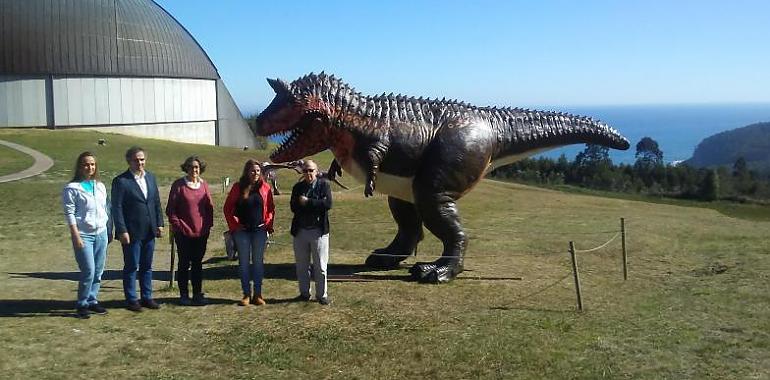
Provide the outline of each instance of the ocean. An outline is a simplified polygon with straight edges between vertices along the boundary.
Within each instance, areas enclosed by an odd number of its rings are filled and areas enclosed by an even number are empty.
[[[770,103],[762,104],[657,105],[577,107],[556,108],[552,110],[592,117],[603,121],[622,133],[631,142],[631,146],[627,151],[610,150],[610,156],[614,163],[632,164],[635,160],[636,144],[644,137],[649,137],[658,142],[665,162],[671,163],[689,159],[698,143],[705,138],[715,134],[759,122],[770,122]],[[580,152],[584,150],[585,145],[573,145],[542,153],[538,156],[557,158],[563,153],[571,160]],[[551,110],[547,107],[542,109]]]

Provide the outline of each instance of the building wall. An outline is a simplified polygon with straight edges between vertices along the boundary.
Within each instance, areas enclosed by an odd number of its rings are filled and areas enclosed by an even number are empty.
[[[111,131],[172,140],[234,146],[255,145],[255,139],[231,98],[210,58],[187,30],[153,0],[0,0],[0,127],[110,127]]]
[[[47,126],[46,101],[46,81],[45,77],[22,78],[17,76],[0,76],[0,127],[6,127],[13,126],[24,127]]]
[[[182,123],[131,125],[104,127],[90,127],[86,128],[109,133],[115,133],[146,138],[153,138],[178,142],[201,144],[210,145],[214,145],[216,138],[216,123],[213,121],[205,121],[203,122],[192,122]]]
[[[216,108],[216,85],[214,80],[155,78],[117,78],[53,77],[53,88],[54,118],[56,126],[135,124],[212,121],[217,119]]]
[[[223,146],[242,147],[257,148],[257,141],[255,135],[250,129],[222,80],[220,78],[217,83],[218,132],[217,141],[217,145]]]
[[[66,77],[60,76],[34,77],[6,76],[0,78],[0,127],[97,127],[101,130],[132,135],[212,145],[216,144],[217,98],[217,85],[215,80],[197,79],[151,78]]]

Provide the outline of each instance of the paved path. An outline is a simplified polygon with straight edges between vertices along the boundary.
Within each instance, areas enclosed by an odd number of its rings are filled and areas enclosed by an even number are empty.
[[[30,167],[22,171],[8,175],[0,176],[0,183],[8,182],[30,177],[40,174],[52,167],[54,163],[52,159],[42,153],[24,146],[3,140],[0,140],[0,144],[27,154],[33,157],[35,160],[34,164]]]

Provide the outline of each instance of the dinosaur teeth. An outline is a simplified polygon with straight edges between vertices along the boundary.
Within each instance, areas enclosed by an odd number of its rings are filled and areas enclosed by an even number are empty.
[[[278,140],[279,145],[276,149],[271,155],[288,150],[297,140],[300,135],[301,135],[301,131],[297,129],[292,130],[283,131],[274,135]]]

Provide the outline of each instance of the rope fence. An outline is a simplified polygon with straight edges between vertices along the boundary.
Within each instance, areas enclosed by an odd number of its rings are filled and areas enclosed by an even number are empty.
[[[615,240],[622,233],[618,232],[610,239],[610,240],[603,244],[594,248],[589,249],[585,250],[577,250],[576,248],[575,252],[583,253],[587,253],[597,251],[605,247]]]

